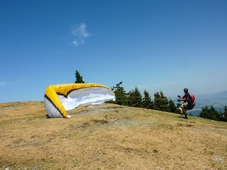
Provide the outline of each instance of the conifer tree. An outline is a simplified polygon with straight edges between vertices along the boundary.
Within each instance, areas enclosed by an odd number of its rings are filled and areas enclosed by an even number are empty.
[[[122,81],[120,83],[116,84],[117,85],[113,87],[112,90],[114,91],[116,98],[116,99],[115,103],[121,105],[128,105],[128,102],[126,93],[123,87],[121,87]]]
[[[83,80],[83,78],[77,70],[76,71],[75,75],[76,79],[75,83],[85,83]]]
[[[226,121],[227,123],[227,106],[225,106],[223,114],[221,114],[221,119],[222,121]]]
[[[152,109],[153,107],[153,102],[151,98],[149,93],[145,90],[144,91],[144,96],[142,100],[142,103],[141,104],[143,108]]]
[[[135,89],[130,91],[129,93],[128,102],[129,106],[137,107],[141,107],[142,97],[142,96],[138,88],[136,86]]]
[[[220,113],[219,115],[218,111],[216,111],[214,107],[213,108],[212,104],[210,110],[207,106],[203,107],[202,106],[202,110],[199,115],[200,117],[209,119],[214,120],[220,120]]]
[[[169,112],[177,113],[177,107],[175,105],[174,101],[170,99],[169,100],[168,102]]]
[[[168,111],[168,106],[167,108],[168,102],[167,96],[166,98],[161,90],[160,92],[158,92],[154,93],[154,109],[158,110],[167,111]]]

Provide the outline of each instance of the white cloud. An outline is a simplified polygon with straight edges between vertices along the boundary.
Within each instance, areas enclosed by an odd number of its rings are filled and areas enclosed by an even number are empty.
[[[23,79],[13,82],[0,82],[0,87],[12,84],[15,84],[20,83],[27,80],[28,79]]]
[[[91,36],[86,30],[86,24],[82,23],[80,26],[75,28],[72,32],[72,34],[76,37],[76,41],[75,39],[72,43],[75,47],[79,45],[84,44],[87,37],[88,38],[90,36]]]
[[[76,40],[72,42],[74,46],[78,46],[79,45],[78,40],[77,42]]]
[[[0,82],[0,87],[3,86],[7,85],[8,84],[10,83],[4,82]]]

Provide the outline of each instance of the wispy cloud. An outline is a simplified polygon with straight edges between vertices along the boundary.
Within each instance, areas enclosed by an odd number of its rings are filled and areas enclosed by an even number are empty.
[[[6,84],[10,84],[7,82],[0,82],[0,87],[3,86],[8,85]]]
[[[23,79],[13,82],[4,82],[6,81],[0,82],[0,87],[7,86],[5,85],[10,85],[20,83],[28,79]]]
[[[89,36],[91,36],[86,30],[86,24],[82,23],[81,25],[75,28],[72,32],[72,34],[77,38],[72,42],[74,46],[75,48],[76,46],[84,44],[86,40]]]

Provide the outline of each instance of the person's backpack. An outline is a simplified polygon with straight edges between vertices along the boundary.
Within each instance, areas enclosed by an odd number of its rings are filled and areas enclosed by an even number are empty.
[[[192,94],[190,94],[190,97],[191,101],[187,103],[189,103],[189,105],[187,109],[189,110],[194,109],[192,108],[196,105],[195,100],[195,96]]]
[[[191,96],[193,108],[196,104],[195,101],[195,97],[192,93],[190,96]]]

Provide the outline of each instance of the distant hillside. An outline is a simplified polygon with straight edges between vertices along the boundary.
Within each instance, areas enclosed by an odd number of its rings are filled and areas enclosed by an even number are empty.
[[[199,100],[203,100],[214,101],[218,101],[223,100],[227,101],[227,91],[223,91],[221,92],[206,94],[202,94],[196,95]]]

